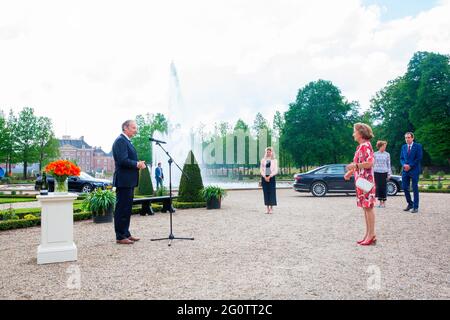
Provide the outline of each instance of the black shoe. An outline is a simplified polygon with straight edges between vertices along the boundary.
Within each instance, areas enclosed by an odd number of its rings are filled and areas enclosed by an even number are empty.
[[[410,211],[412,213],[418,213],[419,212],[418,208],[415,208]]]
[[[413,210],[413,206],[412,205],[408,205],[404,210],[406,212],[411,210],[412,208]]]

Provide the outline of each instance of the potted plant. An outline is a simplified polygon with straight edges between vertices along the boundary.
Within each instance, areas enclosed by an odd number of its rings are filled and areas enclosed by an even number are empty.
[[[110,190],[104,190],[97,188],[91,193],[87,195],[83,202],[82,207],[84,211],[92,212],[93,218],[94,223],[105,223],[112,222],[113,218],[113,213],[116,200],[116,196],[114,192]]]
[[[221,200],[227,195],[226,191],[218,186],[208,186],[203,188],[200,192],[200,194],[206,202],[207,206],[207,209],[220,209],[221,207]]]

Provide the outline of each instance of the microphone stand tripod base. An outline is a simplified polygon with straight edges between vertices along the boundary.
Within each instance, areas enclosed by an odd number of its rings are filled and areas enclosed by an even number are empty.
[[[169,164],[169,196],[170,202],[169,206],[170,220],[170,233],[168,237],[166,238],[151,239],[151,241],[169,240],[168,246],[171,246],[172,241],[175,240],[194,240],[194,238],[182,237],[175,237],[173,234],[173,220],[172,215],[175,210],[173,209],[172,198],[172,189],[171,172],[172,162],[174,162],[172,158],[168,152],[163,148],[159,142],[155,143],[166,153],[169,158],[168,162]],[[175,163],[177,166],[181,171],[183,174],[183,172],[176,162]]]

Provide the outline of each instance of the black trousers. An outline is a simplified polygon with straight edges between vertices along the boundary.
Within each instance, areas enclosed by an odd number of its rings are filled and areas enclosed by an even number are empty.
[[[266,206],[275,206],[277,205],[276,194],[276,182],[275,177],[270,178],[270,181],[268,182],[262,177],[261,177],[264,196],[264,202]]]
[[[116,236],[116,240],[120,240],[125,239],[131,236],[129,231],[130,221],[132,210],[133,199],[134,193],[134,188],[116,188],[116,204],[114,216],[114,223]]]
[[[387,197],[387,177],[388,173],[381,173],[375,172],[374,174],[376,189],[376,197],[381,201],[386,201]]]

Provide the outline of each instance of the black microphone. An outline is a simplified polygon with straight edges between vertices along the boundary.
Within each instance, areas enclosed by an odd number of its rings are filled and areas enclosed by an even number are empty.
[[[149,138],[150,141],[158,143],[166,144],[166,142],[160,140],[152,139],[154,138]]]

